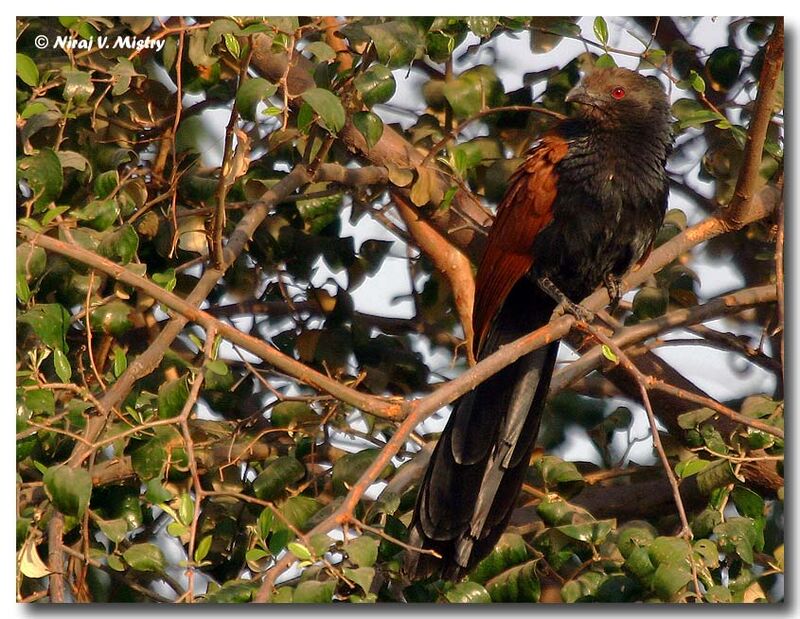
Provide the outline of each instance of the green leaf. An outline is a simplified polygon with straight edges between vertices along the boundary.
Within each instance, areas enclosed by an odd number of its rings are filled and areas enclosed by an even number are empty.
[[[107,559],[109,567],[114,570],[118,572],[122,572],[126,570],[125,564],[119,556],[115,555],[108,555]]]
[[[32,389],[24,392],[24,403],[27,408],[34,413],[52,415],[55,411],[55,395],[53,391],[48,389]]]
[[[195,550],[194,556],[194,560],[196,563],[200,563],[204,560],[211,548],[213,540],[213,535],[210,534],[203,537],[200,541]]]
[[[493,602],[500,603],[535,603],[539,601],[541,590],[540,582],[536,574],[536,565],[538,561],[534,560],[511,568],[496,576],[486,583],[486,589],[490,595]]]
[[[262,78],[253,78],[245,81],[239,88],[236,95],[236,107],[240,114],[244,119],[252,121],[256,120],[256,110],[258,103],[265,100],[277,92],[277,86]]]
[[[377,559],[378,553],[379,540],[363,535],[344,545],[344,551],[352,562],[359,567],[370,567],[374,566]]]
[[[712,540],[706,539],[698,539],[693,545],[693,550],[696,557],[700,559],[705,566],[709,568],[714,569],[719,566],[719,551],[716,545]]]
[[[371,149],[377,144],[381,137],[384,129],[382,120],[375,114],[371,112],[362,111],[354,114],[352,118],[353,124],[356,128],[364,137],[368,148]]]
[[[271,507],[265,507],[259,515],[257,519],[258,532],[262,540],[266,540],[270,533],[275,516]]]
[[[213,52],[213,47],[223,38],[224,34],[235,35],[241,35],[241,31],[239,27],[233,20],[227,19],[217,19],[212,21],[208,29],[208,33],[205,42],[204,52],[210,56]]]
[[[566,499],[574,495],[582,489],[584,485],[584,479],[577,469],[574,463],[562,460],[557,457],[547,455],[537,460],[534,465],[534,469],[541,478],[548,491],[554,491]]]
[[[210,371],[210,372],[219,376],[227,376],[230,370],[224,360],[218,359],[207,361],[203,366]]]
[[[645,583],[649,582],[656,569],[652,562],[647,548],[634,546],[626,558],[624,565],[627,570]]]
[[[172,418],[178,416],[181,412],[190,394],[187,377],[186,376],[172,380],[162,384],[158,391],[157,405],[159,418],[164,419]]]
[[[467,17],[466,20],[467,26],[471,32],[481,38],[487,37],[492,34],[499,22],[497,17],[481,16],[475,17]]]
[[[728,588],[721,585],[714,585],[707,590],[704,595],[705,600],[710,603],[731,603],[734,601],[731,592]]]
[[[258,498],[264,500],[273,500],[285,492],[292,485],[298,482],[305,477],[306,471],[304,465],[293,456],[283,456],[269,463],[253,482],[253,491]]]
[[[707,76],[713,89],[717,91],[725,92],[735,85],[738,79],[741,69],[742,51],[734,47],[728,46],[715,49],[711,54],[706,62],[705,68]]]
[[[555,529],[570,538],[580,541],[596,545],[603,542],[616,525],[616,519],[593,521],[577,524],[568,524],[555,527]]]
[[[339,132],[345,125],[345,112],[340,100],[336,95],[327,89],[315,87],[304,91],[301,96],[321,118],[326,128],[331,132],[335,134]]]
[[[714,533],[718,538],[718,546],[723,553],[735,553],[746,563],[751,565],[754,561],[754,548],[758,541],[759,533],[754,519],[747,517],[734,517],[714,527]]]
[[[98,526],[104,534],[113,542],[117,544],[124,540],[128,531],[128,525],[126,520],[122,518],[107,520],[96,518],[95,520]]]
[[[304,49],[315,56],[318,61],[323,62],[334,60],[336,57],[336,53],[330,45],[322,41],[315,41],[308,44]]]
[[[396,81],[391,71],[385,66],[379,64],[375,64],[362,73],[355,78],[354,83],[365,105],[370,108],[374,105],[380,103],[384,103],[390,100],[395,93],[396,89]]]
[[[63,514],[78,518],[82,518],[89,503],[92,492],[92,479],[88,471],[82,468],[75,468],[65,465],[57,465],[47,469],[43,479],[46,492],[56,508]]]
[[[115,199],[99,199],[90,202],[82,208],[71,211],[78,220],[87,222],[88,226],[99,231],[104,231],[114,224],[119,214],[119,205]]]
[[[688,565],[670,563],[666,563],[658,566],[652,579],[651,586],[658,597],[665,601],[671,601],[692,579],[691,571]]]
[[[445,592],[445,598],[451,603],[492,603],[492,598],[485,588],[476,582],[468,581],[457,584]]]
[[[310,551],[303,545],[297,542],[291,542],[287,545],[287,549],[299,559],[302,561],[309,561],[313,558]]]
[[[678,423],[681,428],[686,429],[691,429],[697,427],[712,417],[717,413],[712,409],[704,407],[679,415],[678,418]]]
[[[17,275],[21,275],[23,279],[29,282],[37,279],[44,273],[47,259],[45,250],[40,247],[32,245],[26,242],[17,246],[16,251],[16,269]]]
[[[599,42],[606,46],[608,43],[608,36],[609,36],[607,24],[604,18],[598,15],[594,20],[593,25],[593,30],[595,35]]]
[[[730,461],[726,459],[719,459],[699,471],[696,476],[696,480],[698,488],[702,494],[708,495],[715,489],[720,488],[736,481],[736,476],[732,465]]]
[[[688,563],[691,549],[685,539],[674,537],[661,536],[652,541],[648,549],[651,558],[655,565],[668,564],[679,564]]]
[[[167,452],[165,447],[166,437],[163,433],[157,433],[153,437],[137,446],[130,452],[132,466],[137,475],[143,480],[150,480],[161,475],[167,459]]]
[[[17,299],[24,305],[26,305],[30,299],[31,295],[31,291],[28,282],[23,274],[17,273],[16,275],[15,292]]]
[[[39,100],[26,104],[19,116],[24,120],[27,120],[37,115],[50,111],[48,105]]]
[[[296,121],[298,130],[302,133],[307,134],[314,119],[314,110],[307,102],[303,102],[300,107],[297,114],[297,119]]]
[[[655,539],[656,531],[652,525],[644,521],[630,521],[617,531],[617,545],[621,553],[626,559],[638,548],[645,548]]]
[[[19,321],[29,324],[43,344],[55,350],[67,351],[66,334],[70,324],[70,313],[59,304],[38,304],[29,310],[18,316]]]
[[[57,374],[62,383],[67,383],[71,382],[72,370],[69,360],[62,350],[58,348],[54,350],[54,367]]]
[[[101,331],[120,338],[134,326],[129,317],[132,311],[131,307],[121,300],[114,300],[92,310],[90,320],[92,329]]]
[[[519,534],[506,532],[502,535],[489,555],[479,562],[469,575],[470,580],[484,584],[492,578],[502,573],[512,567],[526,561],[529,557],[528,549],[524,540]]]
[[[345,567],[343,569],[343,573],[345,577],[354,582],[366,593],[370,593],[370,589],[375,573],[375,568],[369,567],[361,567],[356,569]]]
[[[561,594],[563,600],[568,603],[572,603],[580,601],[590,601],[596,596],[601,585],[607,578],[606,574],[591,570],[583,573],[577,578],[568,582],[562,587]]]
[[[94,86],[91,80],[91,73],[65,67],[61,72],[66,81],[64,87],[63,94],[65,101],[70,101],[76,105],[80,105],[85,104],[94,91]]]
[[[678,126],[681,130],[690,127],[696,127],[708,122],[715,121],[725,120],[725,118],[719,114],[706,108],[699,102],[692,99],[683,98],[677,100],[672,106],[672,115],[679,121]]]
[[[744,486],[738,485],[732,490],[731,497],[740,515],[746,517],[756,520],[764,518],[765,503],[762,497],[752,490]]]
[[[312,580],[308,580],[300,583],[295,589],[292,601],[294,603],[306,603],[315,604],[332,602],[333,595],[336,585],[335,581],[329,581],[321,582]]]
[[[678,477],[682,479],[696,474],[709,466],[710,462],[696,457],[682,461],[676,464],[675,468],[675,472]]]
[[[119,173],[115,170],[109,170],[97,176],[94,181],[94,189],[97,199],[105,199],[116,189],[119,184]]]
[[[619,358],[615,352],[606,344],[602,344],[601,351],[604,357],[613,363],[619,363]]]
[[[333,541],[327,534],[319,533],[312,536],[309,540],[310,549],[315,554],[313,555],[321,557],[328,551]]]
[[[108,231],[103,236],[97,248],[97,252],[101,255],[120,264],[124,265],[130,263],[136,255],[139,245],[139,237],[134,227],[130,224],[126,224]]]
[[[342,494],[346,493],[349,487],[356,483],[366,469],[378,455],[381,451],[378,449],[365,449],[358,452],[348,454],[338,459],[334,464],[332,468],[332,478],[334,491],[338,494]],[[388,463],[377,479],[384,478],[392,473],[393,467],[392,463]]]
[[[117,64],[111,70],[111,74],[113,86],[111,94],[115,96],[123,94],[129,90],[131,81],[133,77],[139,76],[131,61],[127,58],[122,56],[117,59]]]
[[[226,49],[231,53],[234,58],[239,59],[241,55],[241,46],[238,39],[232,34],[227,32],[222,34]]]
[[[421,56],[424,50],[424,39],[418,28],[411,22],[403,19],[399,19],[377,24],[367,25],[362,28],[373,40],[380,62],[390,68],[400,67],[410,64],[412,60]]]
[[[171,493],[164,487],[159,479],[153,478],[146,483],[146,492],[145,496],[146,500],[153,504],[165,503],[169,501],[173,498],[173,494]]]
[[[696,71],[692,70],[690,73],[689,80],[691,86],[696,92],[701,93],[705,93],[706,85],[704,80]]]
[[[29,56],[21,53],[16,53],[16,75],[26,84],[30,86],[37,86],[39,79],[39,74],[37,66]]]
[[[296,528],[302,530],[312,515],[321,509],[322,505],[319,501],[313,498],[301,495],[288,498],[280,507],[280,511],[289,523]]]
[[[715,526],[721,522],[722,517],[720,513],[717,509],[712,509],[706,508],[694,517],[691,523],[692,530],[694,537],[698,538],[705,537],[711,534]]]
[[[669,292],[662,288],[654,286],[643,286],[636,294],[634,298],[632,307],[634,315],[641,321],[659,317],[665,313],[668,306],[669,296]]]
[[[485,65],[479,65],[463,72],[458,78],[446,82],[443,89],[443,93],[456,116],[460,118],[466,118],[474,115],[484,109],[494,107],[502,103],[504,96],[502,84],[492,68]]]
[[[225,582],[220,588],[206,595],[204,600],[208,603],[233,604],[238,604],[250,602],[254,593],[258,590],[259,586],[258,580],[250,580],[238,579]]]
[[[160,572],[164,570],[165,564],[165,558],[160,548],[156,545],[152,543],[142,543],[133,545],[123,553],[123,557],[128,564],[135,570],[147,572]]]
[[[268,545],[270,551],[273,555],[277,555],[286,548],[288,542],[291,538],[292,534],[290,530],[286,528],[279,528],[278,530],[274,531],[270,537]]]
[[[191,496],[187,491],[180,494],[178,502],[178,520],[183,524],[190,525],[194,516],[194,502]]]
[[[269,552],[260,548],[255,547],[251,548],[246,552],[245,557],[248,562],[259,562],[266,558],[270,556]]]
[[[44,148],[31,157],[24,157],[18,160],[17,169],[18,176],[26,181],[31,188],[35,198],[34,205],[38,209],[48,205],[61,194],[63,183],[63,171],[59,157],[52,149]]]
[[[279,403],[272,408],[271,415],[271,423],[273,427],[282,428],[287,428],[306,423],[319,421],[319,417],[308,403],[295,401],[287,401]]]
[[[643,59],[650,64],[656,67],[660,67],[666,59],[666,51],[661,49],[649,49],[643,54]]]
[[[616,62],[613,57],[606,53],[601,55],[596,59],[595,64],[595,68],[612,68],[617,66]]]
[[[176,273],[174,268],[170,268],[165,271],[160,273],[153,273],[152,278],[153,282],[168,291],[172,291],[175,287],[177,283]]]

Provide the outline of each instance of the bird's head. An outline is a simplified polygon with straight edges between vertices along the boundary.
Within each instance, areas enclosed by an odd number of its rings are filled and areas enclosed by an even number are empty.
[[[643,76],[634,71],[624,68],[614,67],[596,69],[585,77],[582,81],[567,94],[566,101],[576,103],[578,115],[589,120],[594,120],[607,126],[614,126],[634,123],[639,124],[656,123],[660,125],[668,123],[670,114],[669,101],[661,83],[656,79]]]

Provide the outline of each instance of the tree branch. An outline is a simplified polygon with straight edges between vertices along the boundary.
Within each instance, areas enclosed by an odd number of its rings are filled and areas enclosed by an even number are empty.
[[[760,304],[774,302],[776,298],[776,289],[772,284],[758,287],[745,289],[718,297],[698,306],[674,310],[660,317],[618,330],[612,339],[617,345],[624,349],[663,332],[700,323],[718,317],[738,313],[746,309]],[[556,373],[551,383],[551,394],[569,387],[576,381],[596,369],[600,369],[604,358],[599,346],[595,347],[582,353],[580,357]]]
[[[469,259],[426,221],[420,218],[417,210],[412,207],[407,198],[397,191],[391,191],[397,210],[411,235],[421,251],[430,257],[435,266],[449,282],[458,315],[464,331],[466,343],[466,352],[470,365],[475,365],[476,361],[473,352],[472,310],[475,292],[475,283]]]
[[[760,177],[760,170],[767,131],[773,115],[773,106],[778,78],[783,65],[784,49],[784,26],[782,17],[778,17],[772,34],[767,44],[762,68],[759,80],[758,92],[752,119],[748,128],[743,163],[739,173],[733,198],[725,213],[725,223],[733,229],[739,229],[747,223],[748,215],[746,211],[750,206],[752,197]]]

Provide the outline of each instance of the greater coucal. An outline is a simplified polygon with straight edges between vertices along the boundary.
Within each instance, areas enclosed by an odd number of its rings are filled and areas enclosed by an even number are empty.
[[[569,309],[604,282],[612,297],[618,297],[618,279],[647,254],[662,223],[667,206],[668,186],[665,163],[672,146],[669,101],[659,81],[622,68],[596,69],[566,96],[577,108],[576,118],[564,120],[535,143],[512,178],[500,205],[477,273],[473,323],[477,359],[484,358],[508,343],[548,323],[560,300]],[[433,453],[419,491],[411,528],[410,544],[439,552],[441,559],[410,551],[406,561],[406,573],[413,579],[436,573],[449,580],[459,579],[490,552],[507,525],[519,493],[536,439],[558,349],[557,341],[524,356],[463,396],[456,404]]]

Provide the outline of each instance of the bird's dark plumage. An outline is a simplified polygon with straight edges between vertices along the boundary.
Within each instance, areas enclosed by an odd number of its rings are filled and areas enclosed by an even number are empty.
[[[577,303],[610,277],[618,278],[646,255],[664,218],[669,184],[664,166],[671,147],[669,102],[660,83],[623,68],[597,69],[567,96],[577,107],[577,117],[564,121],[536,143],[512,178],[498,210],[477,275],[473,323],[479,360],[504,345],[548,323],[557,303],[540,289],[539,278],[547,277],[567,297]],[[442,559],[409,551],[405,571],[414,579],[437,573],[450,581],[460,578],[491,550],[509,522],[533,448],[556,357],[558,341],[518,359],[458,400],[436,447],[420,487],[411,527],[411,545],[438,551]]]

